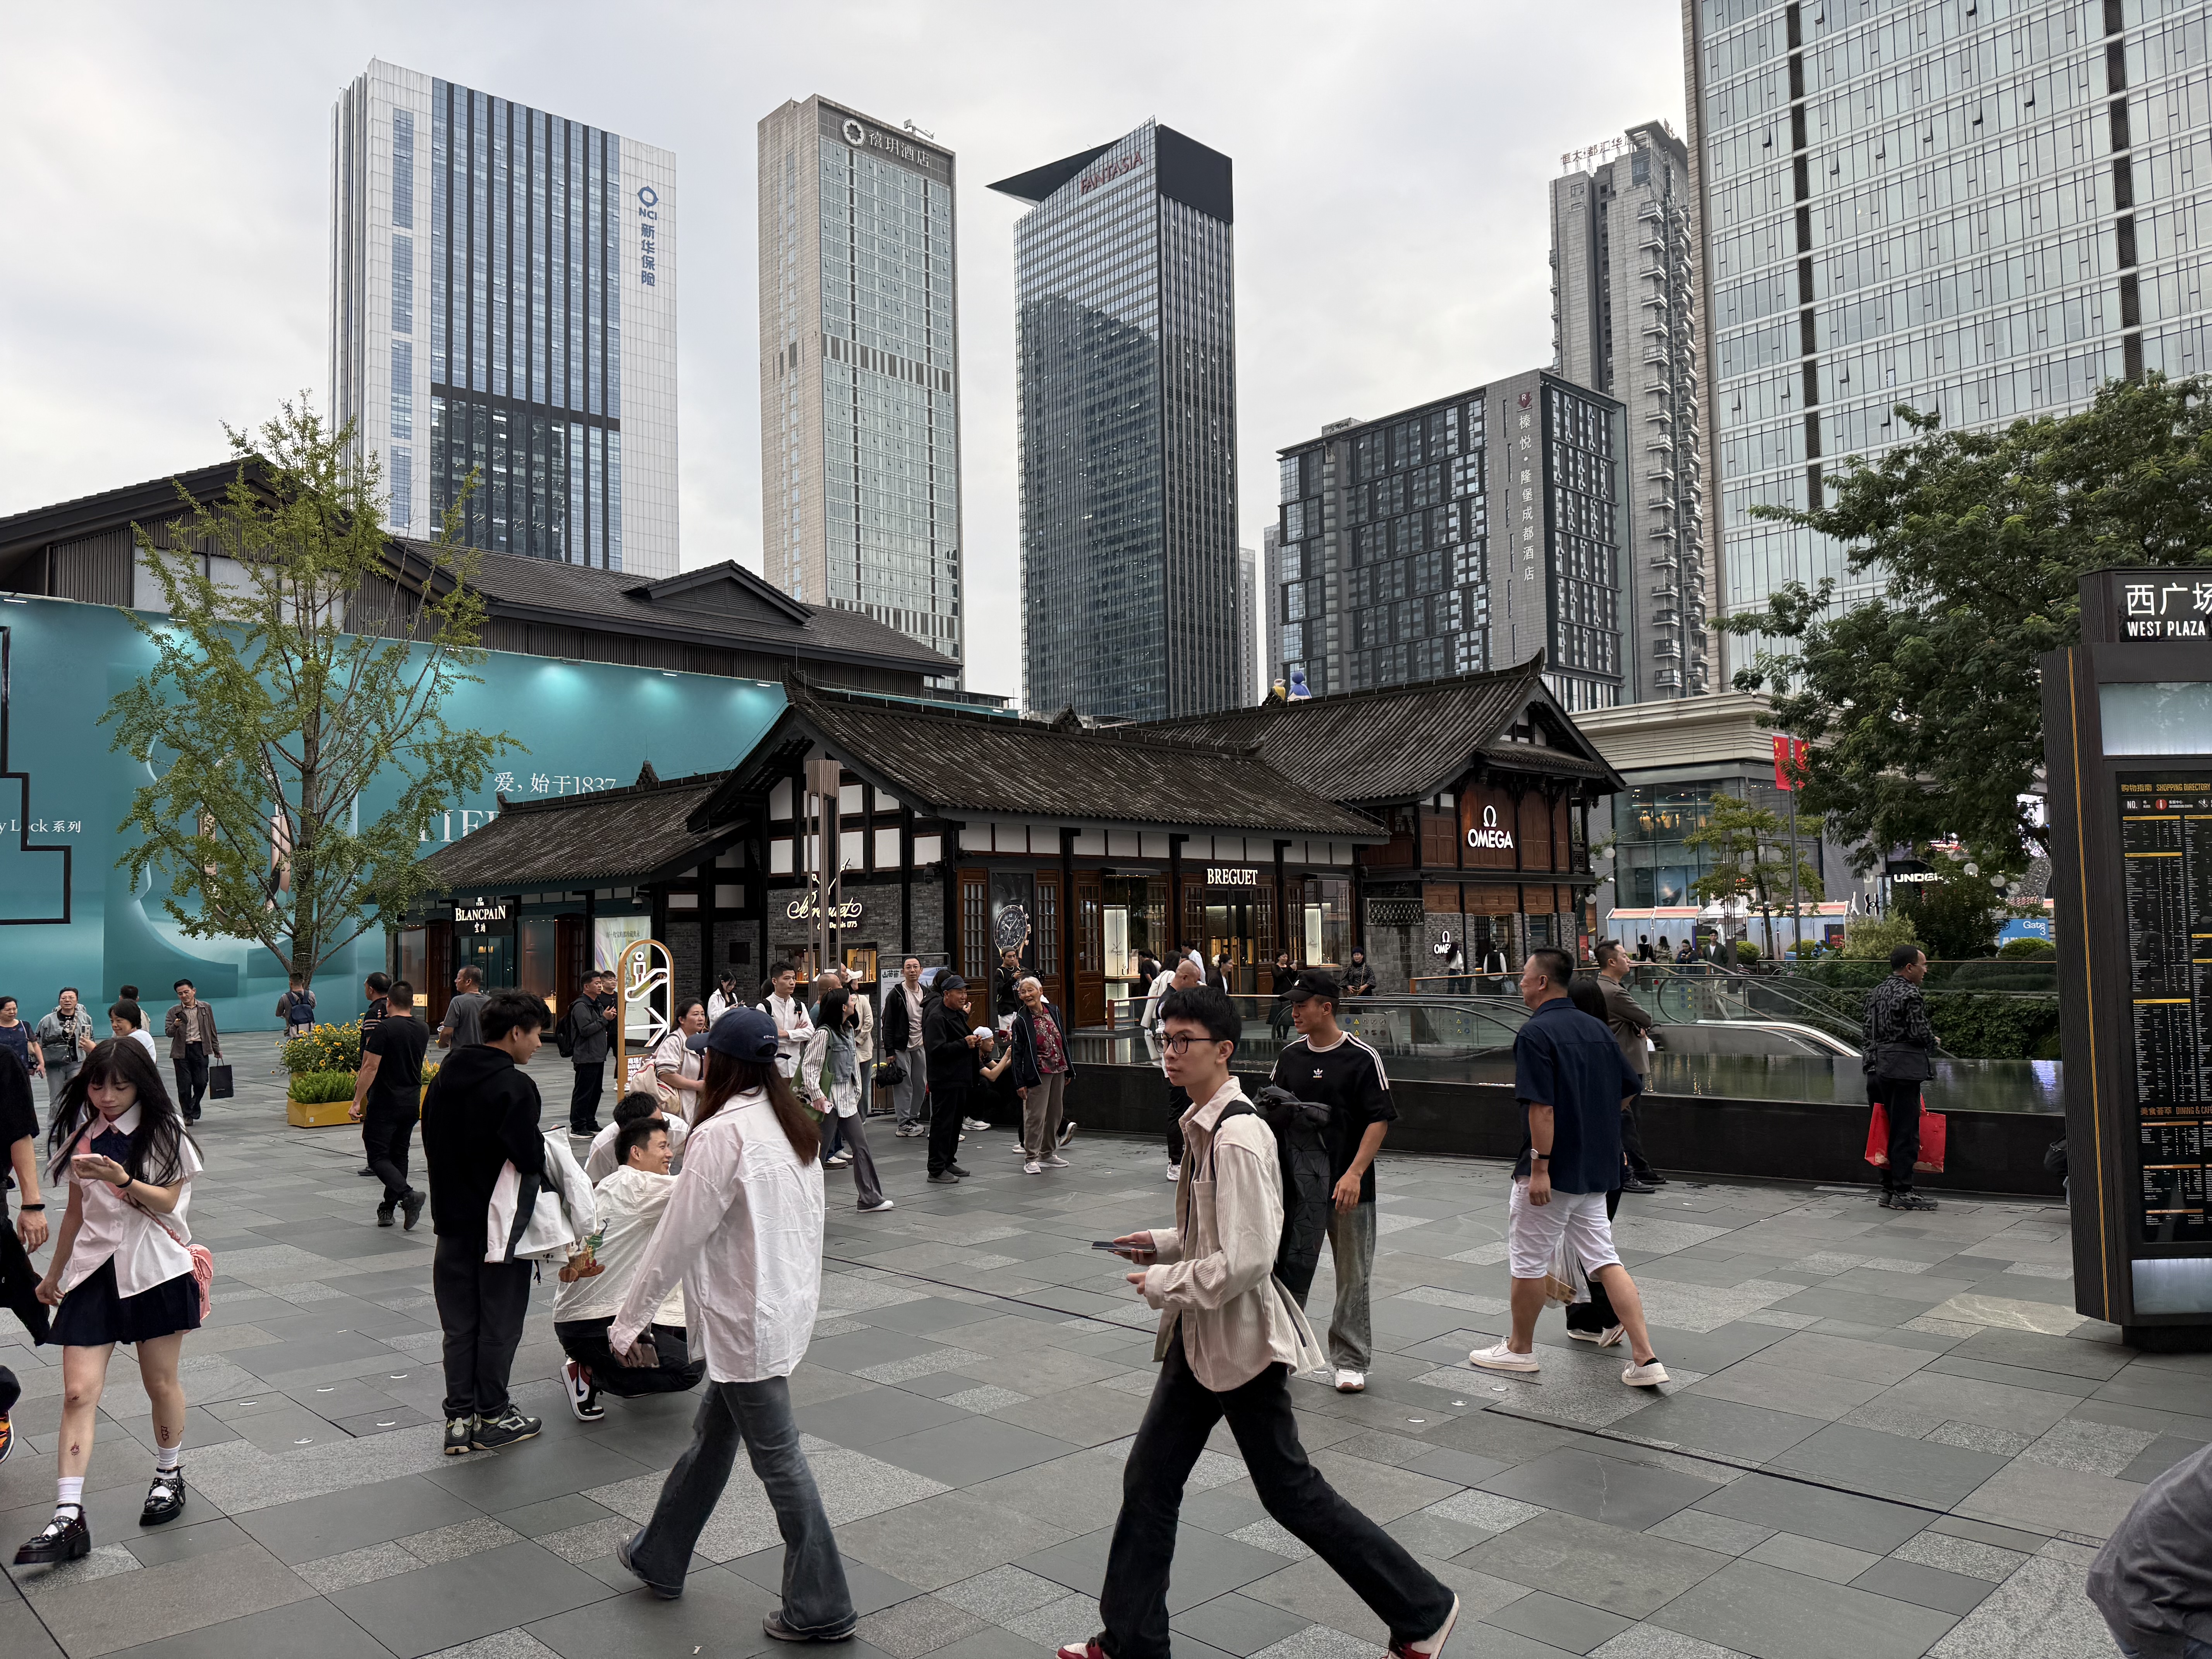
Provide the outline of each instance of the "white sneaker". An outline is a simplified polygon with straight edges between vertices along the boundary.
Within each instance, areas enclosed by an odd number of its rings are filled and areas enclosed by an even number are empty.
[[[1618,1345],[1625,1339],[1625,1327],[1615,1323],[1601,1332],[1572,1328],[1569,1328],[1567,1334],[1571,1340],[1589,1343],[1602,1348]]]
[[[1024,1174],[1033,1175],[1042,1172],[1044,1166],[1040,1161],[1031,1158],[1024,1163]]]
[[[1339,1393],[1347,1394],[1364,1392],[1365,1382],[1364,1371],[1340,1368],[1334,1373],[1334,1387]]]
[[[894,1200],[885,1196],[874,1205],[862,1204],[858,1206],[862,1212],[871,1213],[890,1210],[895,1207]]]
[[[963,1118],[962,1126],[963,1129],[973,1131],[985,1130],[990,1127],[986,1121],[971,1117]]]
[[[1624,1382],[1635,1387],[1656,1387],[1671,1380],[1664,1366],[1656,1356],[1651,1361],[1642,1364],[1632,1363],[1623,1370],[1622,1378]]]
[[[1166,1169],[1166,1180],[1172,1184],[1180,1181],[1180,1164],[1171,1164]]]
[[[1064,1169],[1069,1167],[1068,1161],[1054,1154],[1048,1154],[1042,1162],[1046,1169]]]
[[[1066,1120],[1058,1136],[1057,1145],[1064,1149],[1074,1137],[1078,1129],[1078,1122],[1073,1120]]]
[[[1510,1349],[1505,1338],[1490,1347],[1474,1350],[1469,1353],[1469,1362],[1476,1367],[1495,1370],[1534,1374],[1540,1369],[1540,1362],[1534,1352],[1520,1353]]]

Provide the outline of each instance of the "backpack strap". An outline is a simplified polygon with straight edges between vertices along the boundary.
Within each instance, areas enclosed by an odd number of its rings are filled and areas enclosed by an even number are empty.
[[[1214,1176],[1218,1152],[1218,1133],[1222,1125],[1232,1117],[1243,1115],[1258,1115],[1256,1109],[1248,1099],[1240,1097],[1224,1109],[1218,1116],[1213,1133],[1209,1139],[1208,1158],[1208,1178]]]

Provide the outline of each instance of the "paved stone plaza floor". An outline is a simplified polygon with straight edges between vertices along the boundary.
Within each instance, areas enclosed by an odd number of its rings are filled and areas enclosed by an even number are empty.
[[[1450,1650],[1471,1659],[1716,1659],[1732,1652],[1770,1659],[2069,1659],[2114,1651],[2081,1589],[2092,1550],[2154,1474],[2212,1436],[2212,1357],[2137,1355],[2072,1312],[2063,1209],[2034,1202],[1948,1200],[1936,1215],[1889,1215],[1862,1191],[1684,1181],[1624,1205],[1618,1231],[1676,1382],[1656,1397],[1620,1384],[1620,1357],[1568,1343],[1557,1313],[1542,1321],[1539,1379],[1493,1377],[1464,1361],[1504,1328],[1505,1170],[1491,1163],[1383,1156],[1375,1364],[1364,1397],[1296,1385],[1306,1445],[1328,1478],[1458,1589],[1467,1620]],[[546,1420],[544,1437],[501,1453],[443,1458],[429,1229],[378,1231],[353,1133],[289,1130],[264,1071],[242,1060],[240,1098],[210,1107],[193,1221],[219,1267],[211,1324],[186,1342],[190,1506],[179,1524],[144,1532],[135,1522],[150,1466],[144,1402],[126,1353],[118,1354],[88,1490],[96,1553],[64,1569],[15,1571],[0,1607],[0,1656],[741,1656],[781,1649],[759,1635],[781,1556],[771,1516],[741,1462],[679,1602],[651,1600],[609,1553],[648,1510],[687,1433],[693,1398],[610,1403],[604,1423],[579,1425],[564,1407],[543,1286],[516,1365],[517,1399]],[[1026,1659],[1090,1632],[1127,1448],[1152,1385],[1151,1316],[1089,1241],[1172,1218],[1156,1145],[1078,1138],[1068,1170],[1024,1177],[1006,1133],[970,1135],[962,1187],[923,1183],[922,1142],[875,1138],[894,1212],[859,1216],[848,1178],[834,1172],[822,1322],[793,1391],[864,1622],[848,1654]],[[1202,1460],[1185,1504],[1171,1599],[1179,1656],[1372,1656],[1385,1635],[1366,1610],[1260,1507],[1225,1433]],[[0,1352],[25,1380],[16,1455],[0,1471],[0,1543],[9,1552],[50,1514],[58,1355],[27,1348],[10,1320]],[[554,1123],[564,1115],[568,1067],[548,1051],[535,1067]]]

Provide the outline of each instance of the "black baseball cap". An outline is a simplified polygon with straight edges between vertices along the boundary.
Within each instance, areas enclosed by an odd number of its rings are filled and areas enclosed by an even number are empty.
[[[778,1035],[773,1018],[757,1008],[745,1007],[726,1011],[708,1030],[688,1036],[685,1046],[694,1052],[710,1050],[760,1065],[774,1061],[778,1053]]]
[[[947,973],[939,976],[935,982],[935,989],[941,993],[953,989],[968,989],[967,981],[957,973]]]
[[[1341,1000],[1340,984],[1334,976],[1324,971],[1308,969],[1298,974],[1291,987],[1285,994],[1285,1000],[1294,1004],[1316,997],[1328,1000],[1334,1006]]]

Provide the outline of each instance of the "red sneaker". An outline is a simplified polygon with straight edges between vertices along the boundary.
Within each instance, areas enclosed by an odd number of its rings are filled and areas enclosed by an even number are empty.
[[[1063,1644],[1056,1651],[1056,1659],[1110,1659],[1097,1637],[1084,1642]]]
[[[1455,1626],[1461,1610],[1459,1599],[1455,1595],[1444,1625],[1428,1637],[1410,1642],[1393,1640],[1388,1650],[1391,1659],[1431,1659],[1441,1655]]]

